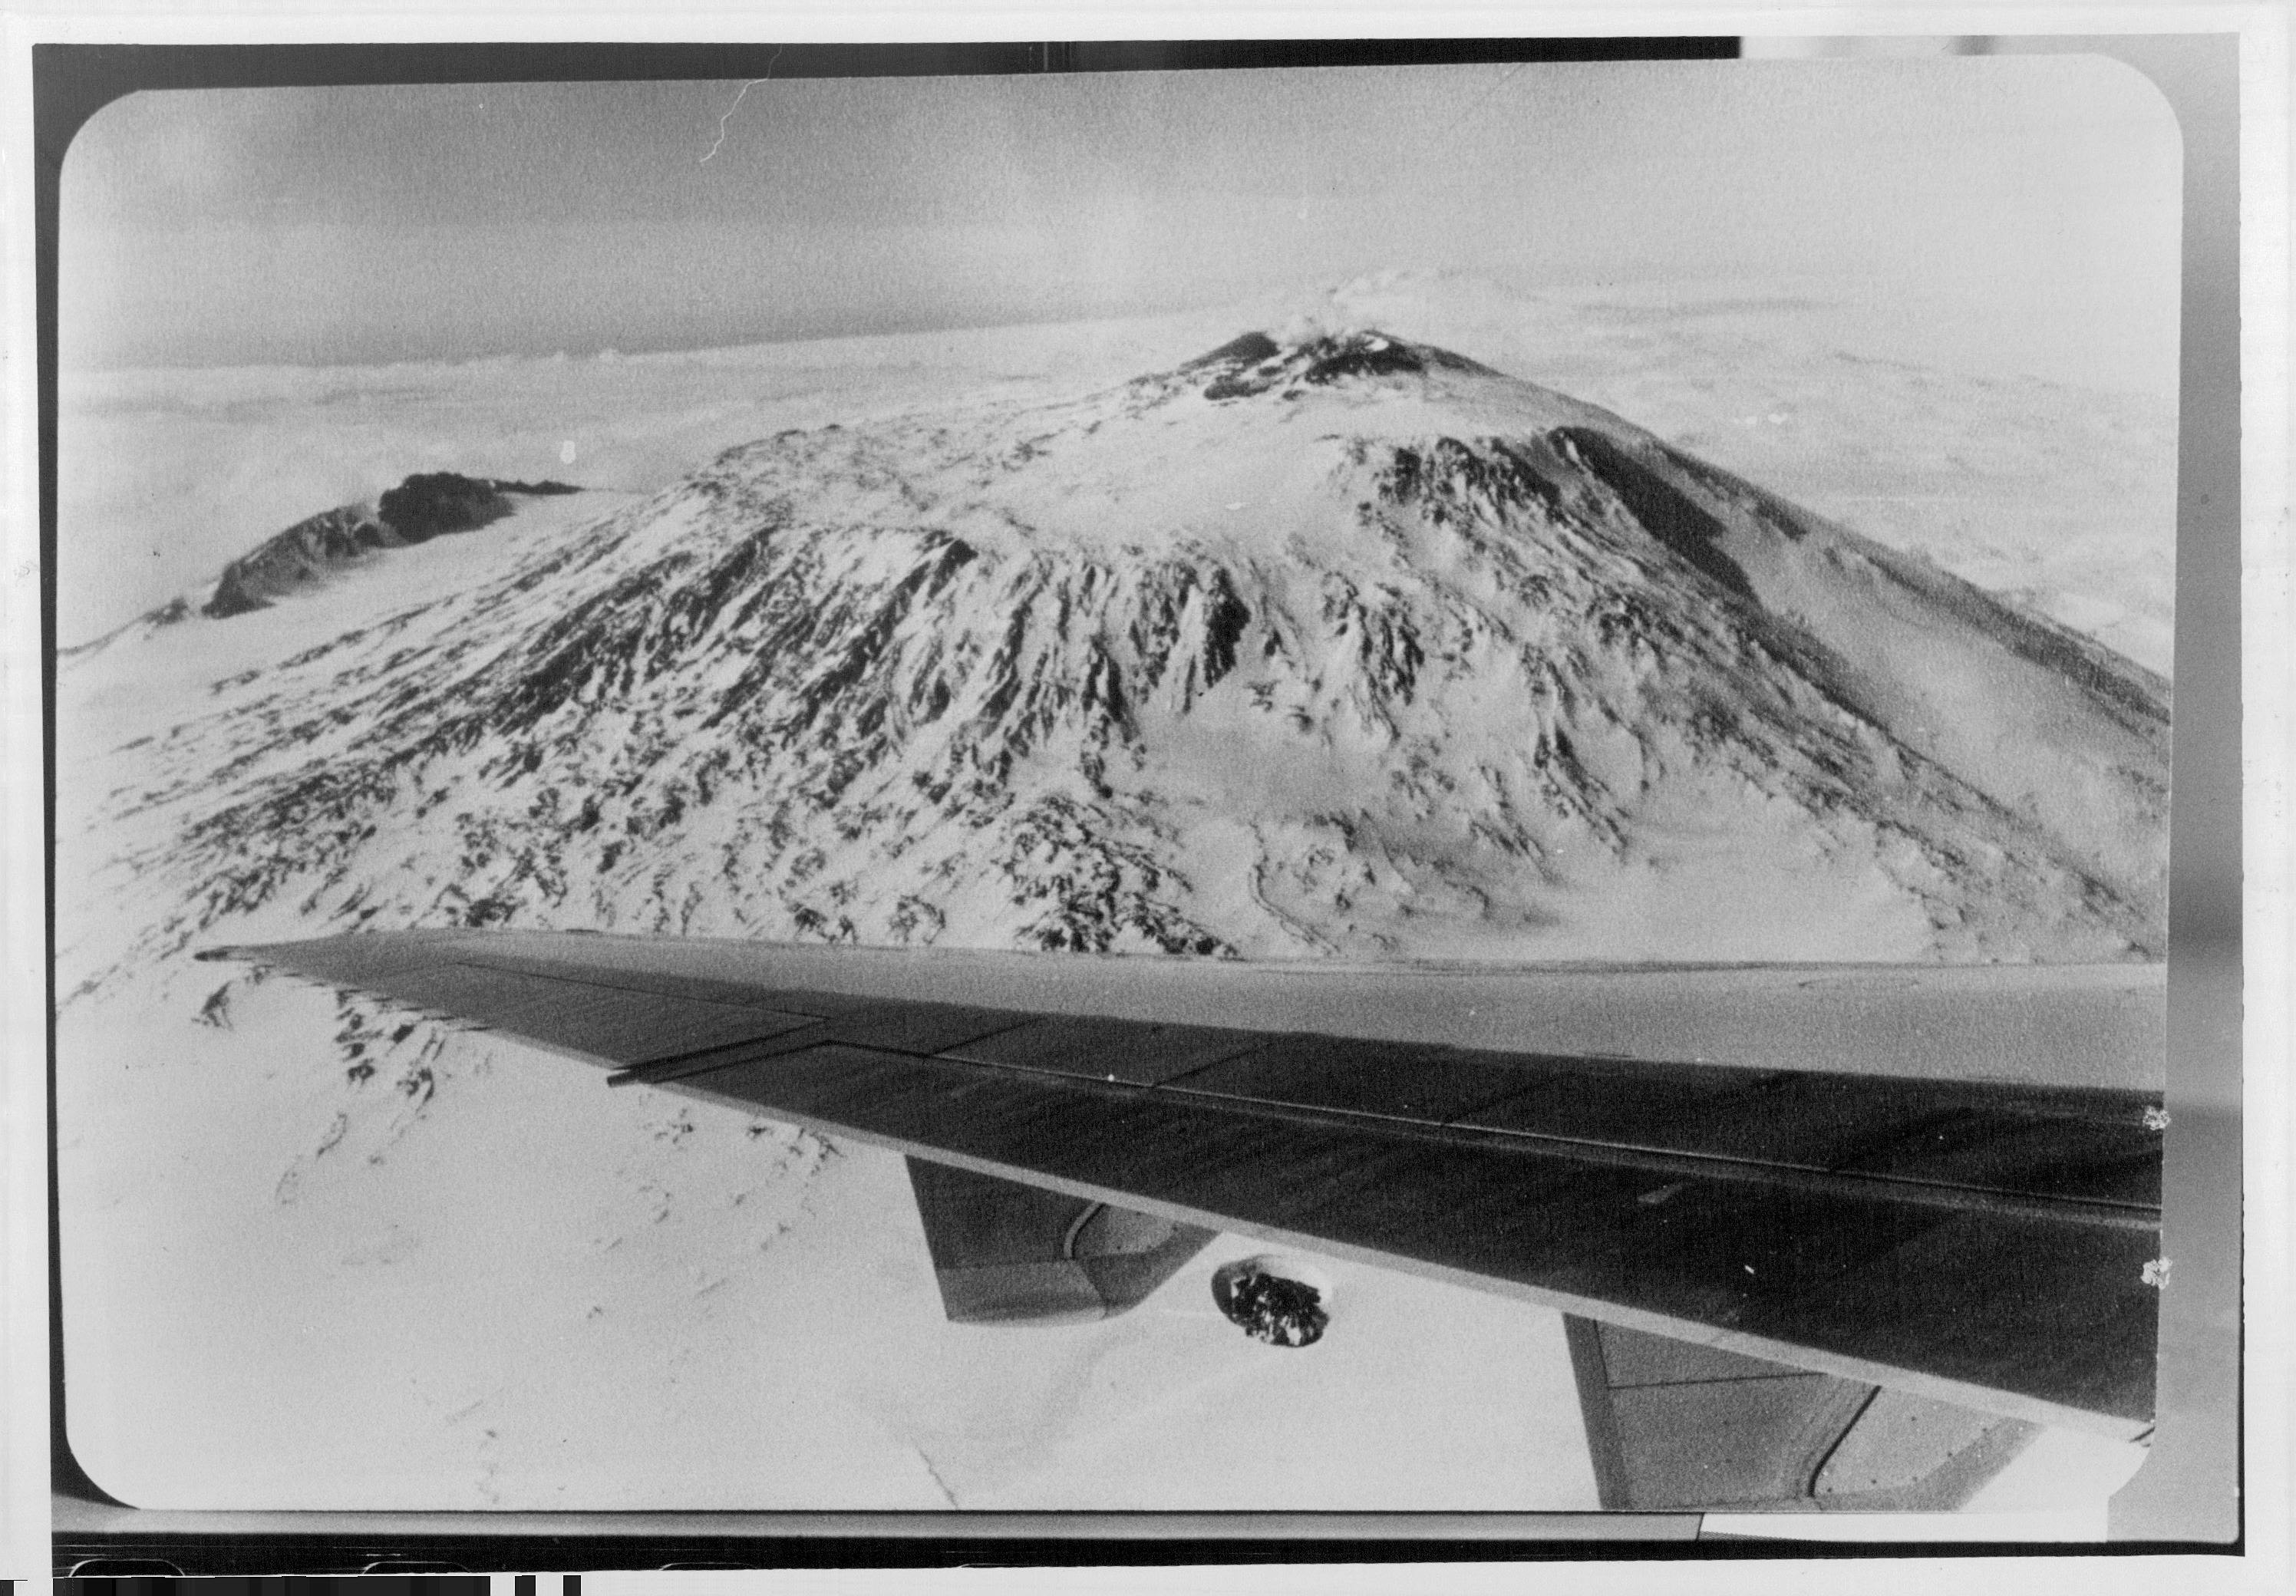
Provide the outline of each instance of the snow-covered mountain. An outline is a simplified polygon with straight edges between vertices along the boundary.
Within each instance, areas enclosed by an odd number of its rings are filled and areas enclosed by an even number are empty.
[[[89,945],[82,979],[213,934],[453,921],[1101,950],[1544,957],[2113,958],[2164,949],[2168,685],[2098,645],[1806,512],[1596,409],[1442,350],[1362,331],[1278,342],[1252,333],[1185,365],[1062,403],[921,412],[890,422],[792,431],[728,452],[700,472],[423,604],[366,614],[351,585],[329,597],[340,633],[217,683],[199,712],[135,749],[136,773],[90,806],[93,873],[149,906],[127,945]]]

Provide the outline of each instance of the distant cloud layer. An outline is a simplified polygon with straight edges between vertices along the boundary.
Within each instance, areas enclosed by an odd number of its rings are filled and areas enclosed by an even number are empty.
[[[1808,277],[1945,301],[2041,373],[2122,387],[2164,386],[2175,356],[2178,150],[2174,118],[2144,78],[2110,60],[2070,56],[1915,61],[1666,63],[700,83],[552,84],[227,91],[135,95],[98,113],[70,150],[64,180],[62,335],[67,366],[358,362],[675,348],[1185,309],[1391,266],[1481,272],[1523,286]]]

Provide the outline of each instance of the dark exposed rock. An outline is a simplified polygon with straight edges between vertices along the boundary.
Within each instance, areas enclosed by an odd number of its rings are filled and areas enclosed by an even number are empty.
[[[1184,372],[1221,368],[1221,374],[1203,389],[1205,397],[1218,401],[1253,397],[1280,387],[1325,387],[1351,379],[1422,375],[1431,371],[1477,372],[1488,370],[1447,350],[1415,344],[1369,330],[1316,337],[1286,349],[1262,333],[1249,333],[1179,369]]]
[[[1219,364],[1251,364],[1279,356],[1282,348],[1264,332],[1250,331],[1184,364],[1180,370],[1192,371]]]
[[[408,543],[422,543],[437,535],[472,530],[510,513],[515,505],[491,480],[469,479],[453,472],[415,474],[381,495],[377,505],[379,517]]]
[[[357,505],[341,506],[294,525],[227,567],[201,613],[211,618],[226,618],[264,608],[275,599],[308,586],[381,549],[421,544],[435,536],[478,529],[514,512],[513,495],[554,495],[581,491],[571,485],[548,480],[537,483],[470,478],[450,472],[414,474],[381,495],[373,512]],[[157,610],[147,620],[163,621],[176,617]],[[180,615],[184,600],[168,607]]]
[[[302,520],[226,567],[201,613],[211,618],[228,618],[266,607],[272,600],[316,582],[330,571],[345,567],[376,550],[400,545],[409,541],[387,521],[358,506],[343,506]]]

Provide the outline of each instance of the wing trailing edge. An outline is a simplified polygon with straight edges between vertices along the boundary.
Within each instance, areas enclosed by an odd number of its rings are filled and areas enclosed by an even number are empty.
[[[361,936],[217,951],[519,1038],[615,1069],[616,1076],[763,1113],[907,1154],[951,1316],[982,1322],[1122,1311],[1218,1230],[1508,1293],[1602,1322],[2006,1417],[2132,1437],[2151,1425],[2157,1293],[2147,1277],[2160,1229],[2159,1094],[2143,1090],[1626,1059],[1408,1040],[1452,1034],[1477,985],[1455,969],[1424,983],[1425,1023],[1388,1003],[1374,1035],[1243,1025],[1237,1006],[1192,1003],[1184,969],[1160,969],[1155,1000],[1092,1013],[1061,986],[1062,960],[1041,958],[955,993],[926,965],[886,951],[788,950],[544,933],[434,932]],[[1082,1248],[1091,1204],[1111,1216]]]

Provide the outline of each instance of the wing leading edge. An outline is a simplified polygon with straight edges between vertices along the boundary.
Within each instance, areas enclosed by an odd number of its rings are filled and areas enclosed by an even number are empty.
[[[1023,1317],[1071,1297],[1078,1313],[1122,1311],[1222,1229],[1522,1297],[1596,1321],[2030,1420],[2132,1437],[2151,1425],[2157,1299],[2144,1267],[2159,1252],[2158,1095],[2127,1090],[1942,1081],[1497,1051],[1057,1011],[1041,1003],[957,1003],[910,997],[898,955],[873,954],[862,984],[776,979],[773,949],[755,949],[751,973],[728,979],[719,961],[681,961],[676,944],[573,935],[418,931],[214,951],[505,1034],[614,1069],[610,1084],[651,1084],[887,1147],[910,1156],[953,1316]],[[969,1176],[1018,1183],[1065,1199],[1060,1250],[940,1257],[997,1227],[964,1226]]]

